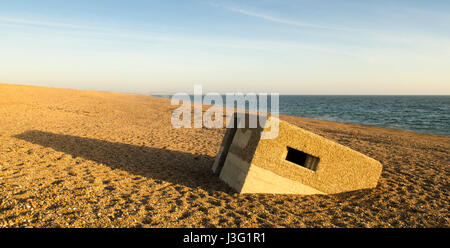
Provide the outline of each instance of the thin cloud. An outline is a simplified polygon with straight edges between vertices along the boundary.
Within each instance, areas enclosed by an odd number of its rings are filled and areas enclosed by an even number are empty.
[[[415,47],[425,47],[434,44],[434,46],[444,47],[443,51],[448,51],[449,40],[445,38],[431,37],[422,33],[406,32],[403,30],[391,30],[391,31],[383,29],[363,29],[345,26],[324,25],[281,18],[266,14],[266,13],[255,12],[244,8],[233,6],[229,6],[217,3],[210,3],[211,6],[225,9],[232,12],[261,19],[268,21],[287,25],[314,29],[318,29],[340,31],[344,31],[353,37],[357,38],[362,37],[373,42],[386,43],[400,45],[407,45]],[[440,19],[448,18],[450,15],[439,15]],[[422,11],[424,13],[431,14],[435,12],[428,12]]]
[[[65,28],[77,29],[94,30],[105,30],[104,28],[92,25],[82,25],[74,24],[59,22],[46,21],[36,20],[23,19],[15,18],[4,17],[0,17],[0,22],[1,22],[12,25],[23,25],[27,26],[44,27]]]
[[[365,31],[360,29],[349,27],[339,26],[323,25],[304,22],[294,20],[290,20],[272,16],[265,14],[252,11],[240,8],[225,6],[217,4],[210,4],[214,6],[220,7],[233,12],[238,13],[249,16],[258,18],[277,23],[301,27],[319,29],[323,29],[341,31]]]
[[[53,21],[37,19],[26,19],[6,17],[0,17],[0,26],[40,30],[43,28],[52,30],[48,34],[61,35],[60,31],[64,32],[66,38],[66,32],[76,31],[77,33],[72,38],[109,40],[113,41],[117,39],[131,41],[138,41],[145,42],[149,41],[170,44],[178,43],[187,46],[197,45],[211,47],[220,47],[234,49],[245,49],[268,50],[292,48],[295,49],[330,53],[351,56],[351,53],[340,49],[325,48],[319,45],[296,42],[292,42],[272,40],[257,40],[227,37],[187,36],[178,34],[162,33],[158,33],[150,31],[140,31],[122,28],[108,27],[104,25],[91,25],[75,23],[71,23],[60,21]],[[83,36],[79,36],[79,31],[84,32],[88,32],[96,35]],[[53,29],[59,29],[55,34]]]

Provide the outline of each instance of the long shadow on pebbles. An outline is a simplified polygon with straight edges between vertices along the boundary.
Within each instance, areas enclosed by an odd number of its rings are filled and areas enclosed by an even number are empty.
[[[57,134],[35,130],[31,130],[15,136],[14,137],[68,154],[97,162],[108,166],[114,169],[118,169],[156,180],[161,180],[183,185],[192,188],[198,187],[208,191],[213,191],[232,192],[230,188],[214,176],[210,168],[215,158],[208,156],[191,154],[182,152],[163,149],[132,145],[107,141],[68,135]]]

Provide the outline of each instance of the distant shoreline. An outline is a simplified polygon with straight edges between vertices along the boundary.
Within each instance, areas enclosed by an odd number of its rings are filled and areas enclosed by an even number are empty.
[[[416,95],[317,95],[280,95],[280,114],[284,115],[316,119],[320,120],[340,122],[351,124],[386,128],[438,135],[450,136],[450,126],[447,125],[450,121],[450,96],[444,95],[424,95],[422,96]],[[422,108],[414,110],[423,112],[415,114],[414,112],[408,113],[410,107],[414,107],[418,105]],[[170,98],[172,95],[152,95],[152,96],[164,98]],[[328,109],[326,101],[334,107],[334,112]],[[324,105],[321,109],[316,108],[315,102]],[[373,104],[380,104],[387,101],[384,106],[377,106],[373,107]],[[427,113],[427,108],[435,111],[437,113]],[[358,113],[354,113],[356,108],[360,108]],[[364,106],[361,101],[367,101]],[[433,108],[443,108],[438,111]],[[440,106],[434,106],[433,104],[440,104]],[[348,103],[342,102],[342,100],[350,102]],[[298,102],[299,106],[295,106]],[[301,106],[305,106],[304,110]],[[342,106],[335,106],[338,104]]]

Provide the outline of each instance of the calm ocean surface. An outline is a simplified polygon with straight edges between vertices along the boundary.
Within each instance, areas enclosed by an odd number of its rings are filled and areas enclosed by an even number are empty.
[[[279,100],[280,106],[279,114],[333,121],[398,129],[408,130],[417,132],[443,135],[450,136],[450,96],[314,96],[282,95]]]
[[[450,136],[450,96],[280,96],[280,114],[334,121],[398,129],[408,130],[412,131]]]

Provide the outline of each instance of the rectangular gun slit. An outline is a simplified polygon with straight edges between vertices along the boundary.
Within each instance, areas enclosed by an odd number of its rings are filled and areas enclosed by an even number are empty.
[[[290,162],[301,166],[310,170],[315,171],[317,170],[318,163],[320,162],[320,158],[313,156],[303,152],[290,147],[287,147],[288,152],[287,150],[286,160]]]

